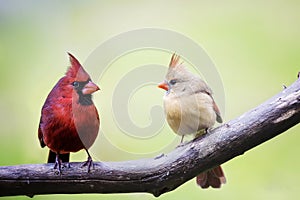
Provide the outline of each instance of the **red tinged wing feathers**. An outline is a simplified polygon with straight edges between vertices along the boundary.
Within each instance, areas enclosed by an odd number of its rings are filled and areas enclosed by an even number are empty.
[[[42,148],[46,146],[43,139],[43,134],[40,126],[39,124],[38,133],[38,140],[39,138],[40,145]],[[41,122],[40,123],[41,125]]]
[[[42,114],[42,121],[40,125],[41,129],[43,133],[43,140],[46,145],[54,152],[63,153],[76,152],[84,148],[88,149],[92,144],[91,140],[95,140],[97,136],[99,127],[99,119],[97,111],[94,106],[85,107],[84,109],[80,109],[76,104],[72,105],[72,99],[67,99],[63,98],[56,101],[47,102],[47,105],[43,107]]]
[[[224,122],[223,121],[223,119],[222,119],[220,111],[217,105],[213,99],[213,110],[215,111],[216,115],[216,121],[220,123]]]
[[[222,184],[224,184],[226,183],[226,179],[225,177],[222,169],[221,166],[217,166],[219,167],[216,167],[200,174],[196,177],[196,181],[199,186],[204,189],[208,188],[210,186],[213,188],[220,188]]]

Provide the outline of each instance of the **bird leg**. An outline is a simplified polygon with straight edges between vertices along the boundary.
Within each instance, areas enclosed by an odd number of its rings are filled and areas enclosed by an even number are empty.
[[[88,155],[87,161],[83,163],[83,165],[81,167],[87,166],[88,168],[88,174],[90,172],[90,168],[93,167],[94,170],[94,164],[92,158],[89,153],[87,149],[85,149]]]
[[[179,144],[176,148],[180,147],[184,145],[183,140],[184,139],[184,135],[182,135],[181,140]]]
[[[59,153],[56,153],[56,157],[55,162],[54,169],[57,169],[58,166],[58,173],[61,174],[61,161],[59,157]]]
[[[180,144],[182,144],[184,137],[184,135],[182,135],[181,139]]]
[[[204,134],[206,134],[210,133],[211,129],[212,128],[206,128]]]

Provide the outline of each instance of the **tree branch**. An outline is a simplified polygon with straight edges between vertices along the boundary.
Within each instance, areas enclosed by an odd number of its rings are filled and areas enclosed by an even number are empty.
[[[285,131],[300,122],[300,79],[272,98],[257,107],[211,131],[207,134],[183,145],[169,153],[156,158],[152,158],[120,162],[96,162],[95,169],[88,174],[86,168],[80,168],[80,163],[71,163],[72,167],[68,169],[64,169],[61,176],[56,174],[52,164],[18,165],[20,166],[4,166],[0,167],[0,196],[26,195],[31,196],[38,194],[58,194],[93,193],[113,193],[146,192],[151,193],[156,197],[166,192],[173,190],[182,184],[196,176],[201,172],[225,162],[266,141]]]

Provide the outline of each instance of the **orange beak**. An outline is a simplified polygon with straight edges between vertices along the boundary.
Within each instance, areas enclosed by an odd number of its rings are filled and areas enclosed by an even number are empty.
[[[89,81],[84,87],[82,90],[82,92],[84,95],[89,94],[91,94],[101,89],[96,85],[96,84],[91,81]]]
[[[159,82],[158,87],[167,91],[169,90],[169,87],[166,81],[164,81],[160,83]]]

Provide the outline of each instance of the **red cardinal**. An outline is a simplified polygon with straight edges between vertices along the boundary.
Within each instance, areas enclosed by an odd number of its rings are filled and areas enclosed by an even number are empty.
[[[100,88],[94,83],[93,83],[90,77],[75,57],[69,53],[69,57],[71,65],[64,76],[57,83],[49,94],[42,108],[40,122],[38,132],[38,136],[41,147],[47,146],[50,150],[48,159],[48,163],[55,163],[54,168],[58,168],[59,173],[61,173],[61,162],[69,162],[69,156],[70,152],[76,152],[82,149],[85,149],[88,155],[88,160],[82,165],[88,167],[88,173],[93,165],[93,162],[88,150],[92,145],[97,137],[100,123],[97,110],[92,100],[92,93],[96,92]]]
[[[222,120],[219,109],[216,104],[212,96],[212,91],[206,83],[201,79],[187,70],[179,60],[181,58],[173,53],[165,81],[159,84],[159,87],[167,91],[164,97],[164,108],[168,124],[176,134],[181,135],[183,140],[184,135],[191,134],[197,136],[200,134],[206,133],[206,130],[212,127],[216,121],[222,123]],[[226,181],[224,174],[220,166],[219,166],[198,175],[197,178],[197,184],[203,188],[207,188],[210,186],[214,188],[220,188]]]

